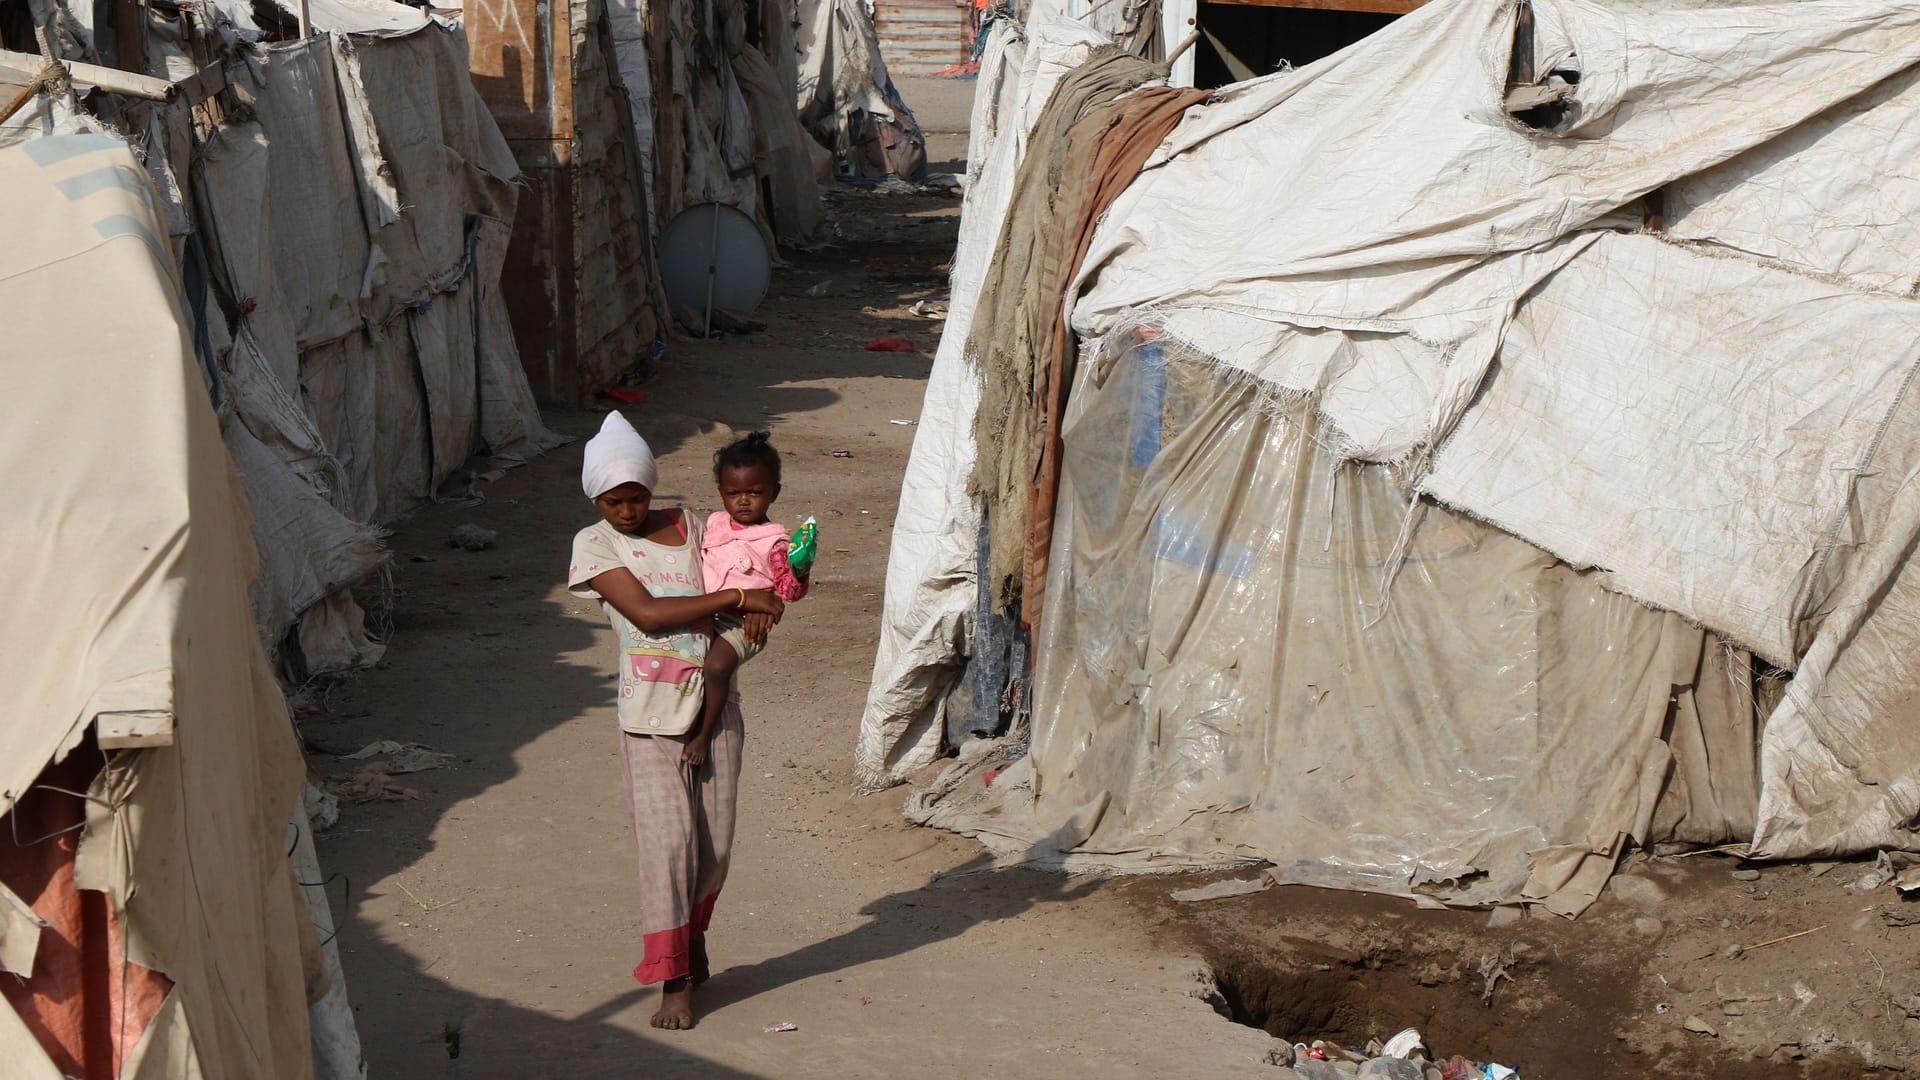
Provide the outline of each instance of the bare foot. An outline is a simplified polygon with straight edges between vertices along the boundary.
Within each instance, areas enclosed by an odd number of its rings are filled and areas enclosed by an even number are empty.
[[[704,933],[693,935],[690,951],[690,982],[696,987],[707,982],[711,975],[710,965]]]
[[[695,1026],[693,1011],[693,992],[691,979],[669,979],[663,984],[661,1005],[651,1018],[651,1026],[658,1029],[671,1030],[689,1030]]]

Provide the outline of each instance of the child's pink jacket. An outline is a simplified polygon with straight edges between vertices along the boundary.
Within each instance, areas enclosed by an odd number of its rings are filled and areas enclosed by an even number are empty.
[[[771,522],[750,526],[739,525],[724,511],[710,515],[703,532],[701,547],[704,587],[711,593],[733,588],[774,590],[784,602],[794,602],[807,595],[808,583],[793,574],[788,558],[789,536],[784,526]]]

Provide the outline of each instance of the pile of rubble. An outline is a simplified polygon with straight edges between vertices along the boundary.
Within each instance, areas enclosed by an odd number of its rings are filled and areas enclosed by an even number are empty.
[[[1383,1042],[1371,1040],[1364,1049],[1343,1047],[1322,1040],[1278,1046],[1267,1055],[1270,1064],[1288,1068],[1307,1080],[1345,1080],[1356,1077],[1365,1080],[1522,1080],[1515,1069],[1495,1063],[1479,1063],[1456,1054],[1441,1064],[1430,1059],[1418,1030],[1408,1028]]]

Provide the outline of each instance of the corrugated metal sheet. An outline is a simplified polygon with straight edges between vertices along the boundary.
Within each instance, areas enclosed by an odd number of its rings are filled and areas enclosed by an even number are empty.
[[[603,0],[475,0],[466,10],[473,80],[511,146],[528,184],[517,214],[502,282],[522,360],[536,395],[549,404],[583,405],[646,354],[661,328],[652,300],[654,271],[638,162],[627,135],[632,129],[605,50]]]
[[[883,58],[890,74],[897,76],[931,75],[971,59],[968,43],[968,7],[950,0],[878,0],[875,9],[875,21]]]

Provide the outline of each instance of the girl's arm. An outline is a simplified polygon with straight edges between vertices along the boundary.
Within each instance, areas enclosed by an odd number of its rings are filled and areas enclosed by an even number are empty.
[[[731,610],[765,614],[778,618],[784,611],[784,602],[770,590],[735,590],[684,597],[655,597],[625,567],[615,567],[596,576],[591,580],[592,587],[617,611],[642,631],[651,634],[681,629],[716,614]],[[745,603],[740,603],[744,591]]]

